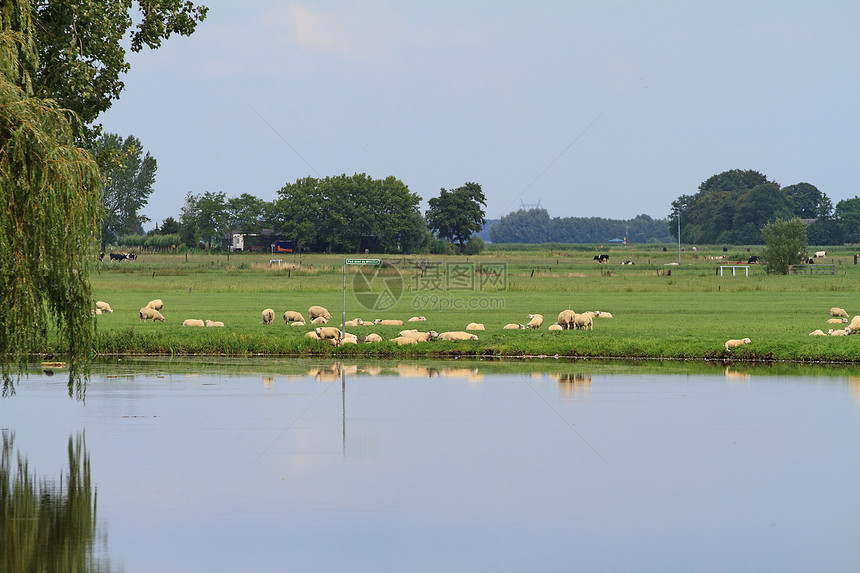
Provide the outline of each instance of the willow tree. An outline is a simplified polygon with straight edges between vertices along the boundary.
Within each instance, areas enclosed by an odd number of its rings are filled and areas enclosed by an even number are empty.
[[[91,311],[92,299],[89,281],[89,267],[99,220],[100,188],[99,170],[90,153],[75,146],[70,112],[62,110],[52,101],[33,97],[32,75],[38,64],[34,42],[29,0],[8,0],[0,4],[0,367],[4,394],[13,392],[15,379],[24,371],[31,356],[43,352],[48,345],[49,332],[55,331],[69,364],[69,392],[81,397],[89,369],[95,325]]]

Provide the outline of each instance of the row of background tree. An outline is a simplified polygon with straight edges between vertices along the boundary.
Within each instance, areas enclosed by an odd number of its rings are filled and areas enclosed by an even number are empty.
[[[860,242],[860,197],[839,201],[834,208],[830,199],[812,184],[803,183],[782,187],[757,171],[736,169],[717,174],[704,181],[695,195],[683,195],[673,202],[667,229],[677,241],[678,215],[681,219],[681,242],[689,244],[763,244],[762,229],[765,225],[778,219],[801,218],[807,225],[807,237],[810,245],[831,245]]]
[[[490,224],[487,236],[492,243],[603,243],[616,238],[626,238],[629,243],[650,243],[673,242],[672,235],[668,232],[666,219],[656,220],[647,215],[643,214],[629,220],[617,220],[594,217],[551,217],[545,208],[519,209]]]

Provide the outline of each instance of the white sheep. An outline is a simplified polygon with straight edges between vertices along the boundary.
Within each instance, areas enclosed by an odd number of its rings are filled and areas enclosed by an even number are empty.
[[[289,323],[291,327],[301,326],[305,326],[307,324],[304,322],[292,322],[290,323]]]
[[[305,337],[317,340],[321,339],[314,329],[305,334]]]
[[[345,344],[357,344],[358,340],[356,335],[351,333],[343,333],[343,337],[339,340],[337,346],[341,346]]]
[[[827,320],[826,319],[826,324],[840,324],[847,323],[849,319],[845,318],[832,318]]]
[[[359,326],[362,324],[361,323],[354,319],[354,320],[347,321],[345,322],[345,326],[354,327]]]
[[[409,317],[408,322],[426,321],[426,318],[423,316],[414,316],[410,318]]]
[[[206,327],[223,327],[225,326],[223,322],[221,321],[216,321],[208,320],[208,318],[205,322]]]
[[[108,303],[103,301],[98,301],[95,303],[96,309],[100,310],[104,312],[112,313],[113,311]]]
[[[320,339],[328,339],[339,340],[344,337],[342,333],[339,328],[334,327],[319,327],[314,330]]]
[[[382,337],[375,333],[371,333],[364,338],[364,342],[367,343],[375,343],[382,342]]]
[[[467,331],[472,330],[485,330],[484,324],[472,322],[467,325],[466,329]]]
[[[148,320],[152,320],[153,322],[156,320],[163,322],[165,321],[165,317],[159,312],[157,310],[146,307],[140,309],[139,314],[140,321],[144,322]]]
[[[830,310],[830,316],[839,317],[843,317],[847,318],[848,316],[847,312],[844,309],[836,307],[832,307]]]
[[[564,327],[557,323],[550,325],[548,328],[549,331],[560,331],[564,330]]]
[[[301,313],[297,311],[286,311],[283,316],[285,323],[295,322],[299,322],[303,323],[306,322],[305,319]]]
[[[149,308],[160,311],[163,310],[163,303],[161,299],[157,299],[150,301],[146,306],[146,308]]]
[[[613,318],[612,314],[608,312],[599,311],[595,311],[594,313],[596,318]]]
[[[404,336],[399,336],[389,340],[396,343],[398,346],[409,345],[417,345],[418,341],[416,338]]]
[[[830,336],[846,336],[850,334],[850,330],[848,329],[839,329],[835,330],[833,329],[829,329],[827,334]]]
[[[262,324],[269,325],[273,323],[275,317],[275,313],[273,309],[268,308],[262,311]]]
[[[92,310],[92,314],[95,315],[100,315],[103,313],[101,309],[96,308]]]
[[[205,325],[204,321],[199,319],[185,319],[181,326],[186,327],[204,327]]]
[[[527,327],[523,324],[511,323],[507,323],[503,328],[504,329],[524,329]]]
[[[402,320],[396,319],[375,319],[374,324],[378,325],[397,326],[401,326],[404,324]]]
[[[328,323],[329,319],[324,316],[317,316],[317,317],[311,320],[311,324],[317,325],[326,324]]]
[[[860,316],[854,316],[848,326],[844,328],[851,333],[855,333],[860,331]]]
[[[576,314],[573,310],[570,309],[561,311],[558,316],[557,323],[559,325],[564,329],[569,329],[575,327],[574,322]]]
[[[751,343],[751,338],[745,338],[741,339],[731,339],[725,342],[725,349],[728,350],[731,348]]]
[[[309,317],[311,321],[318,317],[324,317],[328,320],[332,319],[331,315],[327,309],[321,306],[313,305],[308,310]]]
[[[434,339],[438,337],[438,334],[434,331],[424,332],[420,332],[413,330],[405,330],[400,332],[400,337],[410,337],[415,339],[420,342],[427,342]]]
[[[462,331],[453,331],[449,332],[445,332],[438,334],[438,340],[451,341],[479,340],[478,339],[477,335],[472,334]]]
[[[828,334],[819,329],[817,329],[815,330],[808,335],[813,336],[825,336]]]
[[[526,326],[528,328],[535,329],[540,328],[543,322],[543,316],[540,314],[529,314],[528,317],[530,319]]]
[[[583,329],[587,330],[589,329],[593,330],[593,317],[592,313],[583,313],[575,315],[574,324],[574,329]]]

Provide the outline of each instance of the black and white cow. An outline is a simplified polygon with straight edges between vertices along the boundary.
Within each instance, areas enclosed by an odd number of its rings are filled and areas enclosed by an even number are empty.
[[[608,263],[609,259],[610,258],[608,254],[601,254],[599,255],[595,255],[593,260],[597,261],[600,263]]]
[[[131,254],[123,253],[110,253],[110,260],[113,261],[136,260],[136,254],[132,253]]]

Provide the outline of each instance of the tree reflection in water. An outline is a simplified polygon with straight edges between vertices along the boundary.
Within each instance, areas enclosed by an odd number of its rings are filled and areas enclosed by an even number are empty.
[[[30,472],[27,461],[19,452],[13,465],[14,445],[14,434],[5,430],[2,434],[2,453],[0,459],[0,571],[29,572],[45,571],[68,572],[99,572],[111,570],[108,559],[98,557],[103,551],[104,539],[99,539],[96,521],[96,493],[92,485],[89,460],[83,435],[69,438],[68,451],[69,470],[60,476],[60,483],[48,478],[39,479]]]

